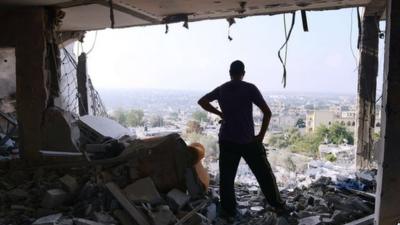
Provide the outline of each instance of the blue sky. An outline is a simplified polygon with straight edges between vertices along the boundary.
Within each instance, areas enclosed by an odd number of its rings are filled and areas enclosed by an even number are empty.
[[[357,26],[356,11],[351,9],[340,10],[315,12],[308,12],[308,21],[310,32],[303,32],[300,14],[297,13],[296,24],[289,45],[287,67],[288,74],[286,90],[282,84],[282,67],[276,53],[284,41],[283,15],[250,17],[242,19],[237,19],[230,32],[234,40],[228,41],[228,24],[226,20],[218,20],[189,23],[189,30],[183,28],[181,23],[169,25],[169,33],[165,34],[165,26],[154,26],[98,31],[94,48],[88,55],[89,64],[88,71],[96,88],[140,89],[144,88],[161,89],[198,90],[208,91],[229,79],[228,71],[230,62],[237,59],[242,60],[246,66],[246,73],[245,80],[256,84],[262,91],[271,92],[316,92],[339,93],[357,93],[357,76],[356,63],[350,49],[351,43],[357,58],[358,54],[356,44],[358,31]],[[95,32],[90,32],[85,39],[84,47],[86,51],[90,49],[94,41]],[[287,27],[290,25],[291,15],[286,15]],[[380,75],[378,85],[378,91],[382,87]],[[351,24],[354,28],[350,37]]]

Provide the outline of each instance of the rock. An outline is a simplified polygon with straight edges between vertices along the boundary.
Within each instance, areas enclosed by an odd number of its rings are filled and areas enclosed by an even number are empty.
[[[44,217],[42,217],[33,222],[33,224],[31,225],[56,225],[58,221],[59,221],[62,216],[62,214],[60,213],[56,214],[55,214]]]
[[[134,183],[129,185],[125,187],[124,191],[128,199],[134,202],[144,202],[154,204],[159,204],[162,200],[162,199],[154,184],[154,183],[150,177],[149,177],[138,180]]]
[[[60,178],[59,179],[70,193],[73,193],[78,190],[79,186],[77,181],[75,177],[70,176],[70,175],[67,174]]]
[[[60,219],[62,220],[58,222],[57,225],[74,225],[73,219]]]
[[[113,211],[113,214],[118,221],[121,225],[136,225],[136,223],[134,223],[128,213],[127,214],[124,210],[118,209],[117,209]]]
[[[321,223],[320,217],[319,215],[317,216],[313,216],[304,218],[299,220],[299,225],[316,225],[320,223]]]
[[[216,219],[217,215],[217,207],[215,203],[211,203],[207,208],[207,212],[206,214],[208,221],[212,222],[213,221]]]
[[[94,221],[81,218],[75,218],[73,219],[74,225],[105,225],[105,224]]]
[[[59,206],[66,200],[67,194],[64,190],[60,189],[49,189],[51,190],[47,190],[45,195],[41,203],[42,207],[47,208],[54,208]]]
[[[180,209],[185,205],[186,205],[190,198],[190,197],[181,191],[177,189],[174,189],[167,193],[167,198],[172,205],[174,209]]]
[[[187,168],[185,172],[185,176],[186,186],[191,197],[192,196],[194,198],[204,195],[204,189],[203,185],[199,179],[196,172],[194,168]]]
[[[29,193],[28,192],[24,190],[19,188],[14,188],[16,189],[13,189],[7,193],[9,197],[10,197],[14,200],[19,200],[24,199],[29,197]]]
[[[167,205],[162,205],[157,207],[156,211],[152,212],[152,215],[154,224],[159,225],[167,225],[175,221],[176,219],[176,217],[175,216]]]
[[[208,224],[207,222],[207,218],[206,218],[202,215],[198,213],[194,213],[196,214],[193,214],[193,216],[191,216],[188,220],[183,223],[185,225],[203,225]]]
[[[111,216],[105,213],[98,212],[94,212],[94,216],[95,216],[97,222],[103,223],[108,225],[117,224],[117,221]]]
[[[276,223],[276,225],[289,225],[288,221],[284,218],[282,217],[278,217]]]
[[[349,213],[348,212],[344,212],[339,210],[335,210],[333,214],[332,215],[331,220],[332,220],[334,224],[342,224],[349,220],[348,215],[349,217]]]

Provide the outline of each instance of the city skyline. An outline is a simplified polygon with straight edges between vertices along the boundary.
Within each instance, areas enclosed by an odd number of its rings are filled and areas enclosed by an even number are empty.
[[[88,55],[88,71],[96,88],[103,89],[155,89],[209,91],[229,79],[228,70],[230,62],[236,59],[242,59],[245,63],[247,72],[244,80],[254,83],[264,92],[274,92],[297,93],[301,92],[318,93],[336,93],[351,94],[356,93],[358,76],[353,52],[358,57],[358,51],[356,47],[358,34],[356,13],[354,9],[345,9],[326,12],[308,12],[308,18],[310,29],[307,33],[302,30],[300,16],[297,15],[292,37],[288,45],[287,80],[287,87],[283,89],[282,78],[282,67],[277,56],[278,50],[284,41],[283,16],[259,16],[242,19],[237,19],[235,24],[230,28],[230,35],[233,41],[228,41],[228,23],[224,20],[218,20],[189,23],[189,30],[183,28],[181,23],[169,25],[169,33],[165,35],[165,26],[161,25],[135,28],[98,31],[95,42],[95,32],[88,33],[83,47],[86,51],[94,47]],[[377,88],[379,93],[382,85],[381,68]],[[291,15],[286,15],[286,21],[289,30]]]

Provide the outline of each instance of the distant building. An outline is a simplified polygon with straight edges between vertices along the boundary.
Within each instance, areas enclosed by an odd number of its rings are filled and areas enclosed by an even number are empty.
[[[307,132],[314,132],[318,127],[322,125],[329,126],[335,123],[338,123],[345,126],[350,131],[354,132],[356,121],[356,115],[355,111],[342,111],[342,112],[327,110],[317,110],[307,114],[306,119],[306,128]]]

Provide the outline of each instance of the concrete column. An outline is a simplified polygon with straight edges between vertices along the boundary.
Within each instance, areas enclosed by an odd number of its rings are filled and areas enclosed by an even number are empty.
[[[46,12],[44,8],[36,7],[37,8],[22,9],[15,12],[13,18],[16,22],[14,29],[16,29],[15,37],[16,43],[16,80],[17,86],[16,90],[17,102],[17,112],[19,128],[20,148],[23,157],[29,163],[34,164],[40,160],[40,156],[39,152],[41,145],[41,125],[49,94],[47,86],[48,78],[45,61],[46,53]],[[3,35],[8,35],[5,31]]]
[[[77,74],[77,86],[79,97],[78,101],[79,107],[79,115],[81,116],[88,115],[88,105],[87,76],[87,66],[86,55],[87,54],[83,53],[78,57],[78,62],[77,71],[76,76]]]
[[[378,71],[378,51],[379,37],[378,39],[379,31],[379,18],[375,16],[364,16],[362,23],[361,34],[361,40],[360,57],[358,81],[358,102],[357,141],[357,148],[356,163],[358,169],[365,169],[369,167],[373,150],[373,137],[375,121],[376,82]]]
[[[377,180],[377,190],[375,212],[376,224],[383,225],[392,225],[397,224],[400,220],[400,211],[399,207],[400,199],[400,40],[400,0],[387,0],[387,6],[385,57],[383,95],[381,136],[383,137],[381,155],[378,161],[379,166]]]

